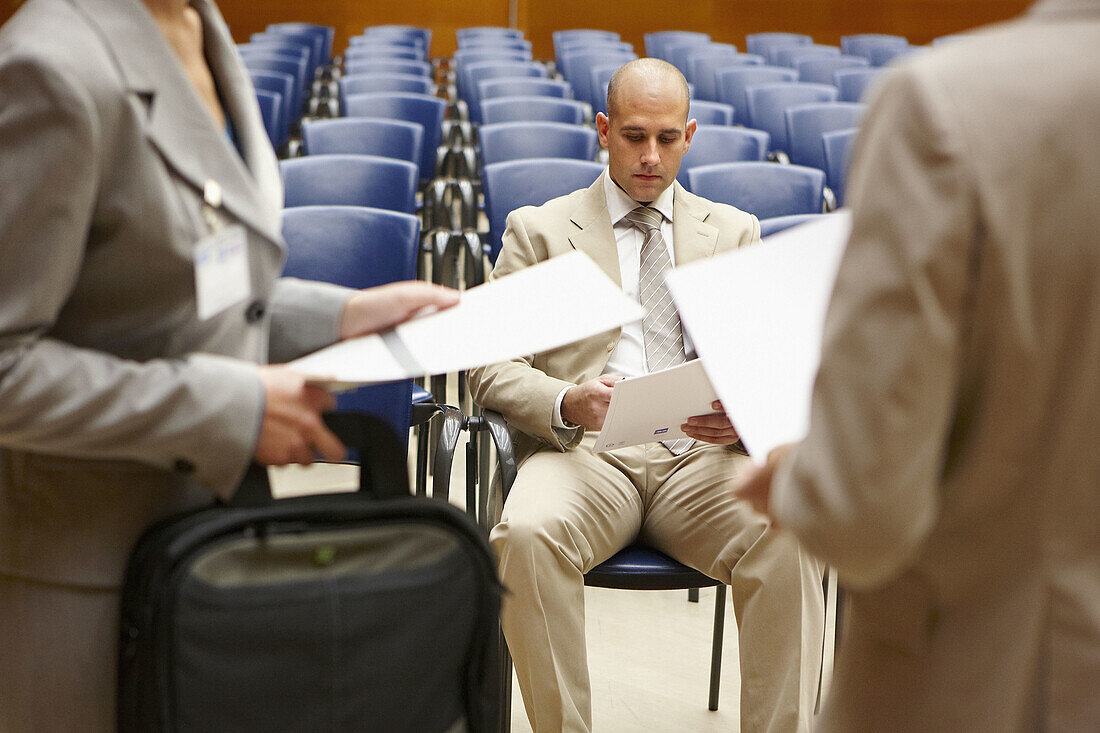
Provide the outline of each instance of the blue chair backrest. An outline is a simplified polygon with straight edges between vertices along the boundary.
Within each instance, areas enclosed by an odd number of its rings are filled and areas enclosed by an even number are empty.
[[[831,102],[836,101],[838,93],[836,88],[830,85],[795,83],[768,84],[757,86],[751,86],[746,89],[747,121],[750,127],[767,131],[771,135],[773,150],[789,151],[784,111],[787,107],[804,104]]]
[[[870,52],[870,62],[873,67],[880,67],[885,66],[920,49],[920,46],[905,46],[895,47],[884,46],[872,48]]]
[[[418,61],[423,61],[423,54],[421,50],[413,46],[373,44],[367,45],[350,46],[344,53],[345,62],[350,61],[395,59],[396,60],[404,59]]]
[[[849,68],[867,68],[870,64],[864,57],[841,55],[839,56],[802,59],[797,62],[795,67],[799,75],[799,81],[812,83],[833,84],[833,75],[837,70]]]
[[[257,91],[262,90],[279,94],[282,108],[280,115],[281,120],[278,145],[288,142],[290,124],[298,118],[291,119],[293,111],[290,103],[292,98],[295,80],[291,75],[272,71],[251,71],[250,76],[254,87]]]
[[[506,50],[523,52],[527,59],[533,58],[531,41],[523,39],[506,39],[483,36],[473,36],[469,41],[465,42],[461,48],[456,50],[456,54],[461,51],[495,48]]]
[[[430,79],[419,75],[388,73],[369,73],[367,74],[345,75],[338,80],[342,106],[345,106],[346,95],[378,92],[405,92],[431,95],[435,89]]]
[[[694,43],[699,46],[711,42],[710,36],[706,33],[687,31],[668,30],[648,33],[644,34],[643,39],[647,56],[658,58],[670,61],[667,48],[674,43]]]
[[[734,108],[729,104],[692,99],[689,105],[688,117],[696,119],[699,125],[723,125],[728,126],[733,124]]]
[[[695,85],[696,92],[694,97],[707,101],[720,101],[718,88],[717,73],[722,70],[747,66],[763,66],[766,60],[761,56],[749,54],[738,54],[726,55],[691,55],[690,60],[692,74],[689,81]]]
[[[313,75],[313,53],[310,47],[290,40],[285,40],[274,36],[267,38],[255,38],[246,43],[238,45],[238,51],[260,53],[271,55],[288,56],[292,58],[305,58],[307,75]]]
[[[563,80],[553,80],[534,77],[512,78],[505,78],[481,80],[478,84],[478,93],[481,100],[512,96],[543,96],[553,98],[573,99],[572,85]]]
[[[670,62],[683,73],[688,82],[694,82],[693,78],[692,59],[701,54],[733,56],[737,54],[737,48],[733,44],[723,43],[675,43],[668,47]]]
[[[769,148],[769,137],[766,132],[740,127],[706,126],[697,128],[692,140],[689,151],[682,157],[677,180],[691,191],[687,171],[698,166],[732,162],[764,161]]]
[[[309,50],[310,73],[312,77],[318,67],[326,63],[324,56],[324,39],[316,34],[307,32],[298,33],[294,32],[264,31],[265,32],[251,34],[250,43],[256,44],[269,42],[276,43],[290,43]]]
[[[601,42],[608,43],[615,43],[621,40],[619,32],[593,29],[570,29],[552,32],[552,41],[556,60],[561,58],[561,48],[567,43],[585,40],[597,43]]]
[[[414,39],[424,50],[426,59],[430,58],[431,54],[432,32],[431,28],[408,25],[380,25],[368,27],[364,30],[362,36],[366,38],[395,38]]]
[[[287,208],[282,214],[282,232],[287,245],[287,256],[283,275],[326,282],[359,289],[415,278],[419,239],[419,219],[408,214],[361,207],[333,206]],[[337,409],[363,411],[380,416],[393,426],[402,442],[406,444],[410,423],[412,380],[366,387],[338,396]]]
[[[572,84],[576,98],[596,107],[597,103],[595,96],[600,89],[593,89],[589,70],[594,66],[622,65],[631,60],[637,58],[636,54],[623,51],[582,50],[575,52],[567,52],[562,61],[563,65],[560,70],[565,79]]]
[[[341,118],[337,119],[308,121],[302,124],[303,143],[307,154],[356,154],[375,155],[409,161],[419,166],[424,132],[422,125],[399,120],[359,118]]]
[[[266,30],[278,32],[286,31],[294,33],[301,32],[315,33],[323,39],[323,56],[327,64],[332,59],[335,28],[328,26],[303,22],[281,22],[268,25]]]
[[[845,54],[850,54],[864,57],[870,60],[872,50],[876,48],[906,48],[909,44],[908,40],[903,36],[884,34],[854,34],[841,37],[840,42],[841,48]]]
[[[590,88],[592,92],[592,99],[590,103],[594,111],[606,114],[607,90],[611,76],[625,63],[617,61],[609,64],[599,64],[591,67],[589,71],[590,81]]]
[[[748,66],[719,69],[715,74],[718,100],[732,106],[735,111],[735,123],[748,124],[747,100],[746,89],[750,86],[766,84],[797,81],[797,72],[792,69],[780,67],[752,65]]]
[[[578,125],[584,123],[589,109],[584,103],[572,100],[536,96],[503,97],[481,101],[481,117],[483,126],[505,122],[536,121],[547,121]]]
[[[356,36],[348,38],[348,46],[345,50],[345,57],[349,52],[381,47],[400,47],[414,52],[416,60],[427,61],[429,57],[422,40],[418,37],[413,35],[386,33],[373,33],[368,35]]]
[[[795,62],[811,58],[832,57],[841,55],[840,49],[834,46],[811,44],[813,45],[789,46],[774,48],[770,51],[768,59],[770,64],[795,68]]]
[[[882,73],[882,69],[845,69],[834,72],[833,81],[838,90],[838,101],[845,102],[857,102],[861,101],[866,91],[877,77]]]
[[[758,162],[736,162],[695,167],[688,172],[692,192],[713,201],[729,204],[763,219],[792,214],[809,213],[822,213],[824,206],[825,173],[820,170],[803,166]]]
[[[272,145],[276,149],[285,142],[282,131],[284,126],[283,121],[284,105],[281,94],[257,88],[255,92],[266,132]]]
[[[523,31],[513,28],[490,26],[476,26],[456,29],[455,33],[458,46],[462,47],[463,43],[468,41],[476,37],[487,37],[503,38],[511,40],[522,40],[524,36]]]
[[[512,160],[531,158],[568,158],[589,161],[594,159],[598,143],[596,130],[586,127],[554,122],[507,122],[493,125],[483,125],[479,130],[482,166]]]
[[[426,62],[407,59],[379,58],[369,58],[352,59],[345,62],[345,73],[354,74],[375,72],[416,74],[430,78],[432,74],[432,66]]]
[[[302,108],[304,92],[303,93],[307,63],[304,58],[295,59],[285,56],[277,56],[269,55],[264,52],[246,52],[242,50],[242,57],[245,67],[251,72],[271,72],[284,73],[292,76],[295,80],[289,105],[292,112],[292,118],[297,119]]]
[[[501,62],[481,62],[464,66],[461,72],[465,80],[464,87],[466,95],[464,99],[468,106],[470,119],[475,122],[480,123],[480,98],[478,92],[478,85],[480,81],[495,78],[505,78],[526,77],[547,78],[547,70],[543,65],[530,62],[503,61]]]
[[[760,236],[763,238],[780,232],[786,229],[817,219],[822,216],[827,216],[827,214],[797,214],[793,215],[781,216],[760,220]]]
[[[526,159],[486,165],[483,171],[482,182],[485,198],[485,207],[490,229],[490,260],[495,262],[501,248],[501,241],[508,214],[515,209],[528,205],[539,206],[552,199],[589,186],[597,179],[604,169],[603,165],[595,162],[563,159]]]
[[[478,64],[490,63],[497,64],[528,64],[532,62],[530,54],[522,51],[498,48],[475,47],[471,49],[459,49],[452,58],[452,64],[458,97],[469,104],[469,99],[477,97],[477,88],[472,89],[467,86],[472,83],[467,72],[468,67]]]
[[[618,41],[614,42],[598,41],[580,39],[563,42],[557,49],[555,59],[559,72],[564,67],[564,59],[568,56],[586,52],[603,52],[610,53],[619,52],[627,54],[635,53],[633,45],[628,42]]]
[[[746,34],[746,53],[767,57],[769,49],[773,47],[787,45],[808,45],[814,43],[810,36],[802,34],[778,32]]]
[[[415,197],[418,185],[418,169],[416,164],[392,158],[364,155],[341,154],[337,155],[311,155],[279,161],[284,187],[284,208],[315,205],[333,205],[366,206],[411,214],[415,213]]]
[[[830,188],[834,193],[838,207],[845,204],[846,184],[850,162],[851,151],[858,133],[858,127],[849,129],[830,131],[822,135],[822,144],[827,182]]]
[[[373,93],[349,95],[346,100],[346,116],[351,117],[382,118],[408,121],[421,125],[424,129],[420,162],[420,179],[432,178],[435,172],[436,152],[442,141],[442,124],[447,112],[447,101],[435,96],[402,92],[377,92]]]
[[[792,163],[814,167],[825,170],[826,166],[822,144],[822,134],[837,130],[858,127],[865,110],[865,104],[832,102],[833,103],[798,105],[787,108],[784,112],[787,130],[789,159]]]

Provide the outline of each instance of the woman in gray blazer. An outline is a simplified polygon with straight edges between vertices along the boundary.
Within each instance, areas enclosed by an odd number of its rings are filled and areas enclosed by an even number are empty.
[[[277,464],[340,456],[343,448],[319,420],[332,398],[283,367],[258,364],[286,360],[341,338],[387,328],[426,305],[451,305],[455,293],[411,283],[360,292],[277,277],[286,253],[279,232],[280,180],[250,84],[223,20],[211,0],[30,0],[0,31],[0,382],[0,731],[113,731],[118,592],[128,552],[142,531],[161,517],[231,493],[250,460]]]

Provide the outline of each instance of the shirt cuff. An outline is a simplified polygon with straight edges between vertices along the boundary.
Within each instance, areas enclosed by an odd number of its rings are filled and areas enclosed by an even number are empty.
[[[552,419],[553,427],[561,429],[572,429],[579,426],[566,423],[561,413],[561,408],[564,397],[567,391],[576,385],[571,385],[562,389],[556,397]]]

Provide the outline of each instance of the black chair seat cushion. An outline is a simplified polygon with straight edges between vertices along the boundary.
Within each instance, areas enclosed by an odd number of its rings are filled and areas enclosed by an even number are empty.
[[[718,586],[721,582],[676,561],[660,551],[639,545],[630,545],[585,574],[585,584],[589,586],[622,589],[645,590],[671,590]]]

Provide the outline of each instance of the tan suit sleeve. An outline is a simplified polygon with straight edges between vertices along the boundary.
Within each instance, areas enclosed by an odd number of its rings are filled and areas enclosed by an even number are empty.
[[[104,351],[81,348],[47,335],[67,300],[95,240],[90,230],[99,181],[99,157],[105,155],[101,125],[92,100],[58,71],[29,60],[8,57],[0,67],[0,147],[3,151],[0,182],[0,325],[0,444],[18,449],[84,458],[131,459],[171,471],[178,465],[194,465],[196,477],[218,492],[229,493],[243,475],[256,438],[262,406],[262,390],[254,364],[223,357],[195,354],[182,359],[125,360]],[[125,298],[127,284],[120,281],[117,291]]]
[[[484,408],[500,412],[512,427],[526,434],[544,439],[560,450],[576,446],[583,435],[582,428],[562,429],[553,427],[553,414],[557,394],[574,383],[552,377],[533,366],[534,357],[529,356],[470,370],[468,380],[473,400]],[[547,259],[547,251],[533,240],[528,231],[525,216],[530,206],[512,212],[507,219],[506,229],[502,237],[503,246],[497,263],[489,277],[491,281]]]
[[[779,523],[796,533],[807,548],[838,568],[845,582],[858,586],[876,585],[897,573],[915,555],[937,517],[944,451],[952,423],[977,236],[975,190],[964,165],[966,153],[943,94],[911,70],[891,74],[871,104],[853,161],[850,189],[854,224],[827,315],[821,366],[814,386],[810,432],[779,467],[772,489],[771,510]]]

